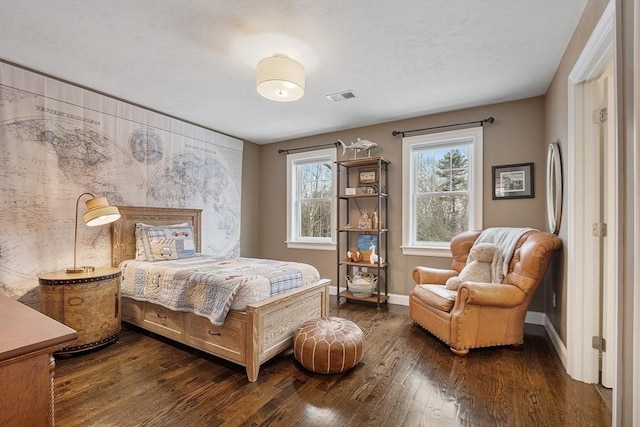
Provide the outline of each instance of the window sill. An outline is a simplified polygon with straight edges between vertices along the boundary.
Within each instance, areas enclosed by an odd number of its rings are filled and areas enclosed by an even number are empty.
[[[426,247],[406,246],[402,246],[403,255],[421,256],[438,257],[453,257],[449,247]]]
[[[336,251],[336,243],[322,243],[310,242],[290,241],[286,241],[287,248],[292,249],[302,249],[319,250]]]

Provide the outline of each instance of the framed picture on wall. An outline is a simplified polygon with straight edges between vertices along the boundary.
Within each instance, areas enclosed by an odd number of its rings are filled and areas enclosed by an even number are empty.
[[[524,164],[501,165],[492,167],[493,185],[493,200],[505,199],[528,198],[534,198],[534,163],[522,163]]]

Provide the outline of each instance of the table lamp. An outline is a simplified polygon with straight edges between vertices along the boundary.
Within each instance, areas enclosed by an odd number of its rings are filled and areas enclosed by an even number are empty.
[[[107,224],[118,220],[121,216],[117,207],[110,205],[105,197],[96,197],[92,194],[87,192],[82,194],[77,198],[76,205],[74,240],[74,260],[73,267],[65,269],[67,273],[78,273],[94,271],[96,269],[92,266],[84,266],[76,267],[77,243],[78,218],[79,210],[79,202],[83,196],[91,196],[91,199],[86,201],[87,212],[83,216],[83,220],[87,226],[97,226]]]

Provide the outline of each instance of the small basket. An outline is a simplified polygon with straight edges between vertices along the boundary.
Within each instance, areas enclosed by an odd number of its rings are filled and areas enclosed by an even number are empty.
[[[371,297],[373,295],[373,291],[376,286],[378,278],[377,277],[367,276],[361,275],[363,276],[357,276],[352,279],[350,276],[346,276],[348,286],[348,290],[351,291],[353,298],[360,299]]]

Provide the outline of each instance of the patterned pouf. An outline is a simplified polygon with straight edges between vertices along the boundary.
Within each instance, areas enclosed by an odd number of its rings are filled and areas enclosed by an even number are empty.
[[[362,359],[364,352],[364,335],[361,329],[354,323],[348,320],[336,317],[315,319],[304,322],[294,331],[294,358],[306,368],[316,373],[327,374],[342,372],[353,367]]]

